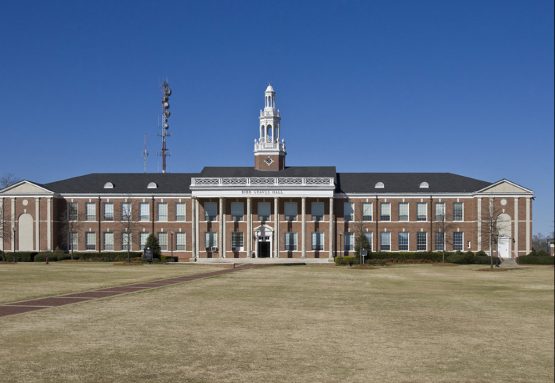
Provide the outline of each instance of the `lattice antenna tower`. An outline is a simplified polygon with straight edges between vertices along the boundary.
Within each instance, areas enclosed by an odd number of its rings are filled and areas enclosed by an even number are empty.
[[[147,171],[147,164],[149,153],[147,147],[147,136],[145,133],[144,138],[144,143],[143,154],[144,172],[145,174]]]
[[[166,173],[166,158],[168,154],[167,143],[167,137],[170,135],[168,131],[169,129],[169,118],[171,114],[169,108],[170,108],[169,99],[172,93],[172,92],[166,79],[162,85],[162,94],[163,92],[162,100],[162,131],[161,135],[162,139],[162,147],[161,151],[162,161],[162,173]]]

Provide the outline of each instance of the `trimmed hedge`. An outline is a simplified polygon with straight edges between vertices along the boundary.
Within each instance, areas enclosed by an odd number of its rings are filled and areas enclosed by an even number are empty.
[[[343,266],[348,265],[352,266],[354,264],[359,264],[359,258],[354,256],[337,256],[339,257],[335,257],[335,265],[338,266]]]
[[[48,254],[48,261],[52,262],[71,259],[73,257],[74,260],[87,261],[104,262],[127,261],[127,252],[107,252],[103,253],[93,252],[74,252],[74,254],[58,252],[50,252],[48,253],[38,253],[34,258],[34,262],[45,262]],[[130,258],[138,258],[142,257],[142,252],[130,252]]]
[[[443,259],[443,252],[371,252],[365,259],[365,263],[383,265],[390,263],[403,263],[407,264],[414,263],[440,263]],[[491,264],[491,259],[482,251],[475,253],[469,251],[465,253],[459,252],[445,252],[445,262],[459,264]],[[359,256],[353,256],[335,257],[335,265],[354,265],[360,263]]]
[[[15,262],[33,262],[34,259],[38,252],[31,252],[21,251],[19,252],[3,252],[0,257],[1,259],[2,257],[5,262],[13,262],[15,257]]]
[[[163,256],[165,255],[161,256],[161,262],[178,262],[179,260],[177,256]]]
[[[555,257],[550,256],[536,255],[529,255],[525,256],[520,256],[516,259],[518,264],[539,265],[554,265],[555,263]]]

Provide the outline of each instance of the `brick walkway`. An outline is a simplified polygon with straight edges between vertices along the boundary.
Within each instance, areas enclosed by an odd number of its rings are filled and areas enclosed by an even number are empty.
[[[142,291],[194,280],[221,275],[241,270],[256,267],[253,265],[243,265],[239,267],[228,268],[215,271],[183,276],[145,282],[139,282],[126,285],[104,288],[88,291],[34,299],[4,304],[0,304],[0,317],[28,312],[80,302],[94,300],[101,298],[129,293],[129,292]]]

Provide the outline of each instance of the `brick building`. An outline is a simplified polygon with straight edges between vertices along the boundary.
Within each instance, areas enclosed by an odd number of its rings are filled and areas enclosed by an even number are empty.
[[[489,250],[490,232],[495,236],[494,253],[507,258],[527,254],[531,247],[533,192],[506,179],[492,183],[450,173],[338,173],[334,167],[287,167],[285,142],[280,133],[281,120],[273,88],[269,85],[265,92],[264,109],[260,111],[259,137],[254,141],[254,167],[206,167],[199,173],[95,173],[44,184],[24,180],[0,191],[0,218],[3,228],[0,251],[72,249],[76,251],[121,251],[142,249],[148,235],[154,232],[158,237],[164,254],[176,254],[180,259],[265,257],[274,258],[319,258],[323,260],[354,252],[356,235],[366,235],[372,251],[396,251]]]

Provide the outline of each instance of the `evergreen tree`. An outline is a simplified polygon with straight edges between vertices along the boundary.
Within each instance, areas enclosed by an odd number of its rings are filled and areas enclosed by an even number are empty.
[[[154,259],[155,258],[160,258],[161,254],[161,250],[158,239],[154,234],[150,234],[147,238],[145,247],[150,248],[152,251]]]

